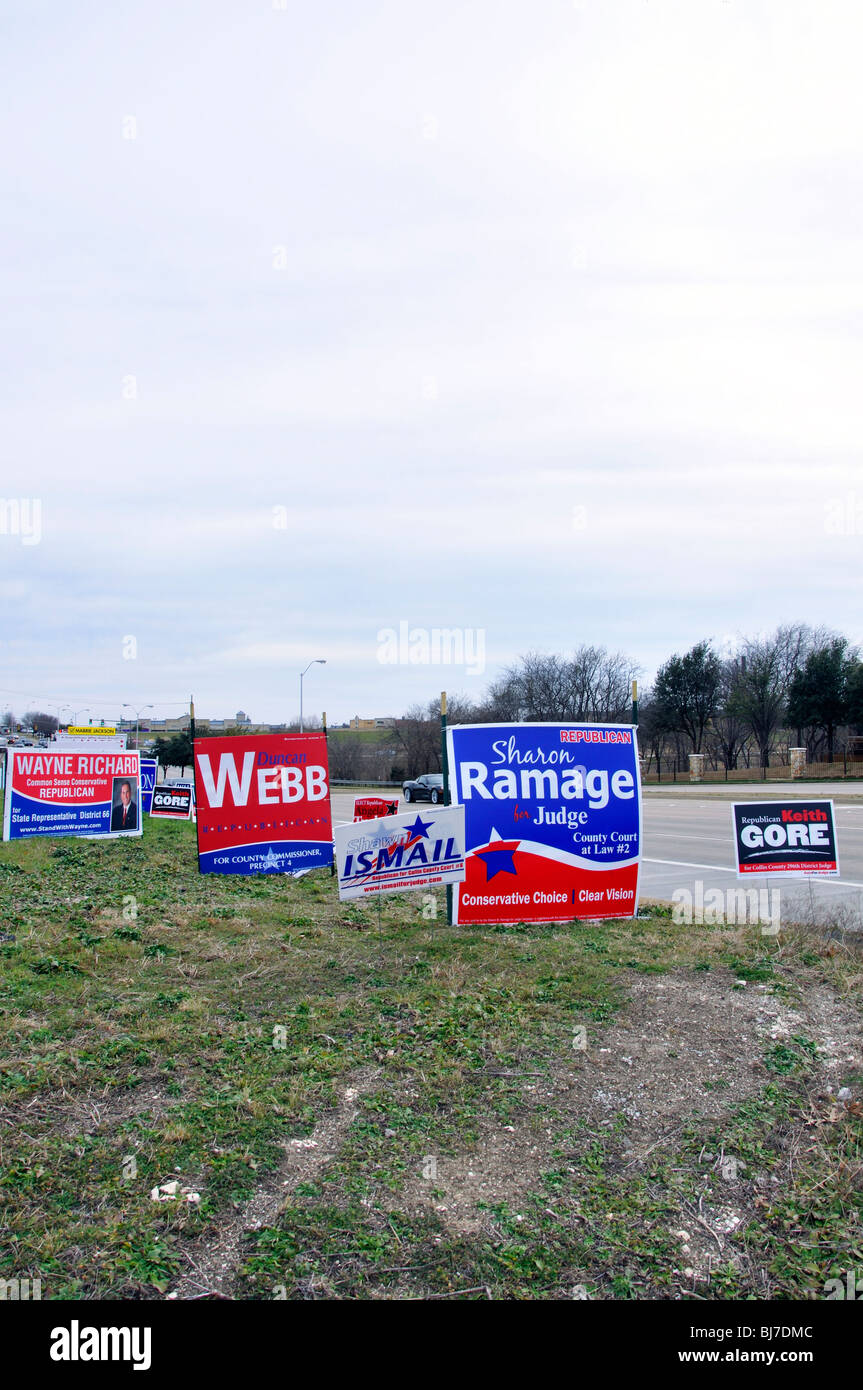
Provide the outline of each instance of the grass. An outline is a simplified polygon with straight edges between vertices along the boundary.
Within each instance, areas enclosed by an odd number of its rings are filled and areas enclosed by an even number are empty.
[[[809,1089],[817,1045],[800,1033],[764,1052],[762,1092],[712,1129],[703,1124],[632,1165],[623,1114],[600,1133],[574,1122],[556,1092],[561,1070],[572,1065],[573,1029],[586,1024],[595,1040],[627,1003],[633,978],[691,973],[707,983],[719,973],[794,997],[815,982],[848,994],[860,961],[810,938],[765,940],[756,929],[675,928],[665,907],[637,920],[466,930],[424,916],[422,894],[389,897],[380,910],[340,903],[328,872],[300,878],[199,876],[192,825],[150,822],[140,841],[30,840],[0,847],[0,1277],[41,1278],[48,1298],[160,1298],[268,1182],[279,1188],[287,1145],[336,1113],[346,1086],[367,1079],[331,1155],[287,1193],[286,1206],[240,1240],[232,1293],[243,1298],[373,1297],[560,1298],[579,1285],[595,1298],[677,1297],[688,1288],[675,1230],[706,1191],[703,1150],[732,1152],[769,1180],[795,1144],[792,1172],[732,1241],[736,1259],[715,1264],[706,1297],[812,1297],[813,1282],[861,1262],[860,1121],[852,1115],[818,1128],[811,1147],[799,1140],[814,1114]],[[419,1178],[430,1155],[442,1163],[468,1160],[489,1128],[534,1133],[542,1156],[514,1199],[477,1204],[477,1220],[454,1230],[443,1188]],[[150,1189],[175,1177],[202,1195],[198,1204],[151,1202]]]

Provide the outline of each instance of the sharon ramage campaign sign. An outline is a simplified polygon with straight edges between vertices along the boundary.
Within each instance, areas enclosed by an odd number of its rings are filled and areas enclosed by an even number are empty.
[[[457,882],[463,879],[465,871],[464,807],[432,808],[425,814],[412,811],[358,824],[344,824],[335,826],[335,841],[338,864],[338,887],[340,899],[351,899],[384,892],[399,892]]]
[[[839,875],[839,860],[832,800],[778,800],[765,802],[734,803],[732,808],[738,875],[776,873],[796,875],[814,874],[832,876]]]
[[[202,873],[244,874],[261,873],[288,873],[332,864],[333,857],[331,812],[329,794],[326,736],[314,733],[197,739],[194,746],[199,868]]]
[[[88,836],[141,835],[139,752],[55,744],[43,750],[28,748],[9,749],[7,755],[7,777],[3,835],[6,840],[41,835],[79,835]]]
[[[635,729],[627,725],[534,723],[454,726],[447,730],[451,796],[466,809],[466,879],[458,886],[454,920],[459,923],[571,921],[576,918],[622,917],[636,915],[641,842],[641,793]]]

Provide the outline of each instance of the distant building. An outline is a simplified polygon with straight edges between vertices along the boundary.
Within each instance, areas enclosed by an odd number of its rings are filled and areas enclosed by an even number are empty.
[[[288,732],[288,725],[284,723],[270,724],[253,724],[245,712],[239,710],[233,718],[221,718],[211,719],[196,717],[196,729],[199,733],[224,734],[233,729],[241,728],[243,732],[252,734],[283,733]],[[139,723],[139,735],[148,735],[150,739],[161,738],[168,738],[190,731],[190,715],[186,713],[182,715],[164,719],[149,719]],[[135,720],[124,719],[118,723],[118,731],[127,733],[135,729]]]
[[[357,714],[349,723],[348,727],[353,730],[364,731],[389,728],[394,727],[396,720],[392,717],[380,717],[361,719]]]

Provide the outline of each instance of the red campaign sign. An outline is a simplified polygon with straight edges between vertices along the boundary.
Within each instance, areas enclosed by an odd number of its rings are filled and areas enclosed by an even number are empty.
[[[366,820],[373,820],[398,814],[399,810],[399,800],[398,796],[387,798],[375,796],[355,797],[353,821],[358,822]]]
[[[274,872],[283,873],[330,865],[333,859],[331,809],[329,795],[327,742],[321,733],[198,739],[194,746],[199,868],[202,873],[245,874]]]

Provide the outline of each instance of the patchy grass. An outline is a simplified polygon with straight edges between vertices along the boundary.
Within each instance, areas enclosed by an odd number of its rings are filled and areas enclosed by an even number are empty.
[[[49,1298],[148,1298],[219,1290],[239,1298],[479,1298],[642,1297],[815,1297],[832,1274],[862,1266],[859,957],[855,942],[803,934],[764,938],[756,928],[677,927],[658,906],[635,921],[459,929],[422,916],[422,895],[391,896],[377,909],[340,903],[328,872],[299,879],[198,876],[193,826],[152,822],[140,841],[37,840],[0,846],[0,1277],[39,1277]],[[150,1201],[150,1189],[173,1178],[200,1195],[200,1203]],[[851,1101],[836,1100],[840,1083],[852,1088]]]

